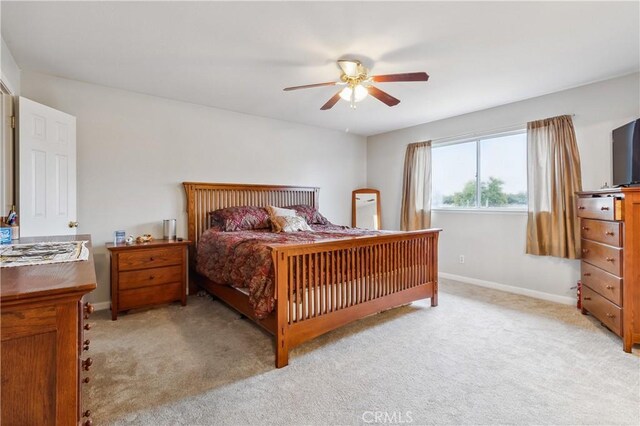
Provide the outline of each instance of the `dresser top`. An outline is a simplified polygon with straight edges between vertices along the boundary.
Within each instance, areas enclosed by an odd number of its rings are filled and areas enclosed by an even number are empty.
[[[581,191],[575,193],[579,196],[603,196],[619,194],[623,193],[640,193],[640,186],[636,186],[632,187],[614,188],[597,189],[599,190]]]
[[[39,237],[23,238],[13,241],[14,244],[20,244],[40,242],[88,241],[89,257],[87,261],[80,261],[40,265],[0,268],[0,298],[2,302],[46,296],[58,295],[77,291],[87,293],[96,288],[96,276],[90,235],[85,235]]]

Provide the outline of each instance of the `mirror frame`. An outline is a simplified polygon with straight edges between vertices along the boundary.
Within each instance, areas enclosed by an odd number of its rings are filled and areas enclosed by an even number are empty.
[[[377,221],[376,219],[377,230],[381,230],[381,212],[380,191],[376,189],[368,188],[360,188],[352,191],[352,227],[356,227],[356,194],[363,194],[361,193],[370,194],[376,194],[376,203]]]

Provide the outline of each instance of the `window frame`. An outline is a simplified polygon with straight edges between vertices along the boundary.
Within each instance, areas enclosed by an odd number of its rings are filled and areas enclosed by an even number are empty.
[[[526,126],[518,126],[518,127],[503,131],[495,132],[488,132],[462,138],[448,138],[440,142],[432,142],[432,149],[471,142],[475,142],[476,154],[476,171],[475,175],[476,185],[476,203],[475,207],[466,208],[464,207],[432,207],[432,211],[439,212],[474,213],[502,213],[525,214],[528,212],[528,203],[522,207],[516,208],[494,207],[481,207],[481,141],[487,139],[491,139],[521,134],[526,136],[527,130]],[[525,151],[525,164],[528,168],[528,153]],[[434,183],[432,178],[431,192],[433,195]],[[527,177],[527,199],[528,197],[528,175]]]

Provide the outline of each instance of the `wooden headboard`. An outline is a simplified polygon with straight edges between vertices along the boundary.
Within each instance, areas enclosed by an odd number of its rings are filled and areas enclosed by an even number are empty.
[[[319,188],[315,187],[308,187],[277,185],[210,183],[183,182],[187,198],[188,228],[188,238],[195,248],[202,233],[209,228],[208,213],[218,209],[239,206],[258,206],[263,207],[270,205],[281,207],[289,205],[304,204],[318,208]]]

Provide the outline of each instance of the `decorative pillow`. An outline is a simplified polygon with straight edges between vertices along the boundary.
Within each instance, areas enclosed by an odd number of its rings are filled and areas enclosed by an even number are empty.
[[[271,219],[273,226],[275,232],[287,232],[285,233],[300,231],[312,231],[305,219],[299,216],[276,216]]]
[[[296,216],[297,214],[296,210],[292,209],[275,207],[276,206],[267,206],[266,209],[271,218],[278,216]]]
[[[269,214],[265,208],[252,206],[240,206],[238,207],[231,207],[210,212],[210,223],[211,227],[219,227],[224,231],[236,231],[257,229],[270,228],[270,219]]]
[[[311,206],[310,205],[299,205],[295,205],[284,207],[287,209],[291,209],[296,211],[298,215],[306,219],[308,224],[315,224],[326,225],[331,224],[318,210]]]

